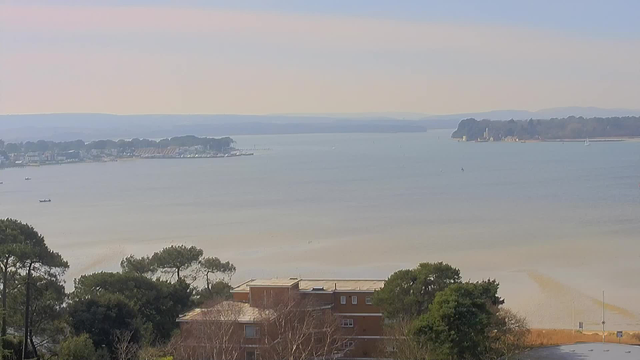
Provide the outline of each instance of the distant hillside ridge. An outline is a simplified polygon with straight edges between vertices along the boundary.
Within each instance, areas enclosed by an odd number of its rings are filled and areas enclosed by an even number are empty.
[[[481,140],[492,140],[496,141],[513,139],[526,140],[580,139],[591,138],[613,138],[640,137],[640,116],[610,117],[599,117],[587,118],[571,116],[564,118],[554,118],[547,120],[534,119],[524,120],[478,120],[471,118],[460,121],[456,130],[452,133],[451,137],[457,139],[466,139],[470,141]]]

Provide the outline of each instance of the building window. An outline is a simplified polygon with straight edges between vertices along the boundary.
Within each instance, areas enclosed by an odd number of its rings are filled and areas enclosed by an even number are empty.
[[[341,296],[340,299],[340,303],[343,305],[345,305],[347,301],[347,297],[345,296]]]
[[[355,342],[350,340],[349,340],[342,343],[342,349],[345,350],[351,349],[355,346]]]
[[[247,350],[245,354],[245,360],[257,360],[256,351],[252,350]]]
[[[365,301],[367,305],[372,305],[373,303],[372,297],[368,296],[369,297],[366,297]]]
[[[352,303],[353,305],[357,305],[358,304],[358,300],[357,296],[352,296],[351,299],[352,299]]]
[[[245,337],[248,338],[259,338],[260,336],[260,331],[259,327],[252,325],[246,325],[245,328]]]
[[[354,327],[354,320],[352,319],[341,319],[341,327],[348,328],[350,328]]]

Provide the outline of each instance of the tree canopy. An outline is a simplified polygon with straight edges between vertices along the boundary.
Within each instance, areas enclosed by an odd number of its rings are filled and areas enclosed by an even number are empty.
[[[133,255],[129,255],[122,260],[120,264],[123,273],[131,273],[146,276],[152,276],[158,271],[157,267],[152,263],[150,257],[146,256],[138,258]]]
[[[132,354],[141,350],[141,344],[168,344],[179,325],[175,319],[197,304],[210,299],[229,297],[231,288],[228,282],[236,269],[234,265],[215,257],[204,257],[204,251],[194,246],[175,245],[159,250],[151,256],[129,256],[121,261],[122,272],[101,272],[83,275],[74,280],[74,292],[66,294],[63,277],[69,264],[56,252],[50,249],[43,238],[32,226],[13,219],[0,219],[0,278],[2,282],[2,330],[0,354],[23,358],[44,358],[56,353],[63,359],[113,359],[125,349]]]
[[[51,326],[55,321],[64,300],[64,292],[60,293],[62,282],[61,278],[68,267],[68,263],[58,253],[51,250],[46,244],[44,238],[32,226],[13,219],[0,220],[0,257],[3,287],[2,296],[2,338],[7,336],[9,327],[13,328],[15,333],[22,329],[23,335],[23,347],[21,355],[32,354],[38,357],[37,348],[34,338],[47,338],[52,332],[45,334],[46,329],[51,330]],[[10,318],[7,310],[13,307]],[[45,314],[49,311],[53,312],[50,317]],[[39,296],[33,301],[34,293]],[[8,294],[11,287],[11,298]],[[23,314],[21,319],[19,313]]]
[[[588,118],[570,116],[566,118],[559,119],[555,118],[547,120],[513,120],[505,121],[466,119],[460,122],[456,131],[452,133],[452,138],[461,138],[465,136],[470,140],[475,140],[484,137],[484,133],[488,128],[489,136],[497,140],[511,136],[524,140],[531,139],[577,139],[607,137],[607,138],[640,136],[640,117],[630,117]]]
[[[420,263],[417,268],[397,271],[389,277],[383,288],[374,294],[374,303],[382,308],[386,317],[392,319],[399,319],[403,318],[410,319],[426,313],[429,306],[435,298],[436,294],[451,285],[460,282],[461,279],[459,270],[445,263],[439,262],[437,263]]]
[[[194,246],[188,247],[184,245],[172,245],[154,253],[150,259],[151,264],[171,278],[175,276],[179,281],[186,272],[198,265],[204,253],[203,250]],[[192,278],[196,275],[190,274]]]
[[[173,283],[157,279],[154,280],[141,275],[130,273],[121,273],[102,272],[82,276],[74,281],[75,289],[70,296],[71,304],[93,298],[98,299],[104,296],[119,296],[126,300],[136,312],[136,317],[141,324],[146,324],[151,327],[153,340],[168,341],[171,334],[177,327],[176,319],[191,306],[191,298],[193,291],[187,283],[181,280]]]
[[[92,360],[95,358],[96,354],[95,348],[93,342],[87,334],[82,334],[76,337],[69,337],[61,343],[59,354],[59,360]]]
[[[40,152],[52,151],[61,152],[76,151],[107,150],[116,149],[126,151],[133,151],[137,149],[148,148],[189,147],[201,146],[206,149],[212,151],[224,152],[232,147],[234,140],[229,137],[218,138],[198,137],[191,135],[163,139],[158,141],[154,140],[136,138],[129,140],[99,140],[86,143],[82,140],[58,142],[39,140],[35,142],[30,141],[19,143],[8,143],[4,145],[4,149],[8,154],[17,153]]]
[[[133,305],[122,296],[109,294],[103,294],[105,295],[86,298],[75,301],[69,304],[68,310],[69,316],[69,324],[72,330],[77,334],[81,334],[86,333],[91,339],[94,345],[97,349],[104,347],[107,351],[112,352],[114,348],[114,340],[113,335],[115,331],[126,331],[134,334],[134,341],[138,341],[141,335],[141,326],[135,322],[139,315]]]
[[[463,360],[470,360],[481,359],[492,351],[491,335],[494,329],[496,315],[501,301],[497,295],[498,285],[495,281],[473,282],[453,284],[437,294],[427,313],[418,318],[414,325],[415,335],[428,343],[433,351],[443,358],[453,358]]]

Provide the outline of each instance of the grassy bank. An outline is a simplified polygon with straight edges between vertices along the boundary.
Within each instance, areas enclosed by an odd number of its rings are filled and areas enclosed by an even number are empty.
[[[547,329],[532,329],[528,342],[529,345],[535,347],[573,344],[583,342],[602,342],[602,332],[596,332],[590,331],[582,332],[569,330]],[[627,344],[640,345],[640,332],[624,332],[621,339],[616,338],[616,332],[606,332],[605,341],[609,343],[618,343]]]

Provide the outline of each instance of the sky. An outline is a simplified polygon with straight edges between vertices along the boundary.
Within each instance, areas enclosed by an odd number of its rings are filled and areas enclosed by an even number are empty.
[[[640,0],[538,0],[534,1],[490,0],[405,1],[349,0],[297,1],[139,0],[84,1],[65,0],[0,0],[0,114],[71,112],[94,112],[124,114],[168,113],[173,114],[224,114],[399,112],[443,114],[509,109],[535,110],[563,106],[590,106],[639,109],[640,75]]]

